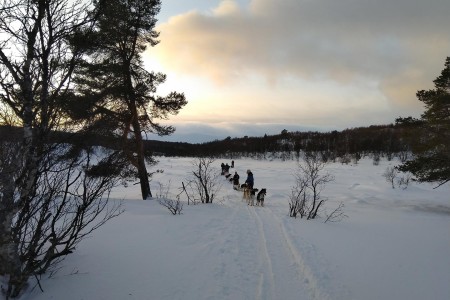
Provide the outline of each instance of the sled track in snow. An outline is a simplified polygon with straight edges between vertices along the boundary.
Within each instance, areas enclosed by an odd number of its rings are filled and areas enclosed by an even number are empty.
[[[249,213],[253,215],[256,221],[258,228],[259,235],[260,239],[260,249],[262,249],[264,258],[267,269],[269,274],[265,278],[262,271],[261,274],[258,289],[257,299],[263,299],[263,289],[265,285],[265,281],[268,280],[270,289],[269,293],[271,299],[276,299],[275,294],[275,283],[272,265],[272,261],[269,254],[268,250],[267,241],[264,230],[262,221],[256,213],[253,208],[247,207]],[[264,262],[260,261],[262,265]]]
[[[262,241],[263,241],[265,250],[270,267],[272,270],[272,261],[269,255],[266,235],[265,230],[268,230],[268,227],[273,226],[272,230],[275,230],[280,238],[284,248],[288,253],[288,258],[294,265],[298,283],[306,289],[311,299],[317,299],[324,300],[331,299],[329,295],[326,293],[320,285],[319,281],[308,266],[302,254],[294,245],[294,243],[288,234],[285,228],[281,222],[273,213],[269,208],[265,207],[266,208],[256,208],[250,209],[255,217],[257,222]],[[271,270],[272,274],[272,279],[275,285],[273,271]],[[263,219],[267,221],[263,223]]]

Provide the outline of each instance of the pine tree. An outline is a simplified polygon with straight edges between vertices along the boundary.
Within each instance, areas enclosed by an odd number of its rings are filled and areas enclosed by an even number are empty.
[[[405,163],[398,168],[402,171],[408,171],[414,174],[417,180],[421,182],[438,182],[438,187],[450,181],[450,57],[446,57],[445,67],[441,73],[434,81],[435,88],[430,90],[422,90],[417,92],[417,99],[425,104],[425,112],[423,113],[419,122],[421,134],[416,135],[419,137],[414,146],[413,151],[415,155],[414,159]]]
[[[173,133],[175,129],[171,126],[163,126],[157,123],[155,119],[167,119],[169,114],[175,114],[187,103],[182,93],[172,92],[167,97],[155,96],[157,86],[165,81],[166,75],[159,73],[149,72],[143,68],[142,54],[146,49],[148,45],[154,46],[158,43],[157,39],[159,34],[154,29],[156,22],[156,16],[160,9],[160,0],[109,0],[95,2],[100,14],[96,31],[75,42],[80,43],[90,42],[86,47],[91,47],[90,54],[84,61],[83,67],[79,69],[77,81],[81,98],[75,100],[72,109],[80,110],[77,115],[86,122],[91,122],[90,128],[103,135],[120,137],[122,141],[119,147],[114,163],[108,162],[128,174],[125,170],[136,169],[135,175],[140,181],[142,197],[144,200],[152,196],[149,183],[149,175],[146,168],[146,162],[153,163],[150,152],[145,152],[143,132],[152,132],[161,135],[167,135]]]

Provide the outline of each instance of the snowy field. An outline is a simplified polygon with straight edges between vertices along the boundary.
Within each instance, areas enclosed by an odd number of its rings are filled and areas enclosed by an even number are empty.
[[[114,200],[124,199],[125,212],[102,227],[81,243],[74,254],[68,256],[60,270],[51,278],[42,280],[43,293],[36,287],[21,299],[26,300],[80,300],[165,299],[169,300],[272,299],[286,300],[316,299],[367,300],[386,299],[450,300],[450,184],[433,190],[433,185],[412,183],[406,190],[392,188],[382,175],[387,166],[399,163],[382,160],[378,166],[374,166],[371,159],[363,159],[356,165],[329,164],[325,169],[335,176],[335,181],[326,186],[322,196],[329,198],[326,208],[330,211],[342,201],[347,218],[337,223],[325,223],[323,218],[309,221],[288,217],[288,198],[293,185],[296,162],[262,161],[247,159],[235,159],[235,168],[230,172],[238,171],[243,182],[247,168],[253,171],[256,188],[267,188],[266,207],[249,207],[243,202],[241,193],[233,190],[231,184],[221,175],[222,187],[219,198],[212,204],[184,206],[182,215],[174,216],[156,201],[140,201],[139,185],[117,188],[111,193]],[[165,171],[152,179],[152,192],[158,195],[160,183],[171,188],[169,195],[174,197],[192,169],[191,158],[160,158],[157,168]],[[216,160],[217,168],[232,161]]]

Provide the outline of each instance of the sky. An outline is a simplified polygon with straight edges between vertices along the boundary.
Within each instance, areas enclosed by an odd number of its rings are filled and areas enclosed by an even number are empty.
[[[379,124],[391,124],[400,116],[420,116],[424,108],[415,95],[418,90],[434,88],[433,81],[442,71],[446,57],[450,55],[450,17],[450,0],[382,0],[378,1],[360,0],[279,0],[199,0],[193,1],[163,0],[156,29],[160,34],[160,44],[145,51],[144,57],[147,68],[167,74],[167,80],[157,91],[162,95],[172,91],[183,92],[189,102],[179,113],[163,123],[174,125],[178,130],[171,137],[162,139],[172,141],[202,142],[229,137],[256,136],[277,134],[282,131],[311,130],[327,131]]]

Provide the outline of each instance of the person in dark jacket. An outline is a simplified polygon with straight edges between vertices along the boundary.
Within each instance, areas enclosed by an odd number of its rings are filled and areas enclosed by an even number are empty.
[[[239,186],[239,179],[240,177],[236,171],[233,177],[233,185],[235,186]]]
[[[247,178],[245,182],[246,183],[248,188],[251,189],[253,189],[254,184],[254,180],[253,173],[252,174],[251,170],[247,170]]]
[[[226,174],[230,173],[229,172],[230,167],[227,162],[224,167],[224,173]]]

